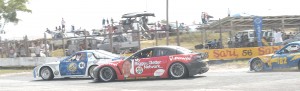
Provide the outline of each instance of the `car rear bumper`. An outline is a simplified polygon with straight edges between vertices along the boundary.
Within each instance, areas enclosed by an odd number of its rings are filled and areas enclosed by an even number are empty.
[[[209,69],[208,63],[205,61],[198,59],[196,60],[195,60],[187,64],[188,72],[189,70],[189,76],[193,76],[197,74],[199,74],[206,73]]]

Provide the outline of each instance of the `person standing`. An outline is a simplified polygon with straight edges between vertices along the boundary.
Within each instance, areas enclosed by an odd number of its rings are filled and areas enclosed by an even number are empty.
[[[9,56],[8,54],[9,58],[14,58],[15,56],[15,50],[11,45],[9,52]]]
[[[202,12],[201,16],[202,24],[207,24],[207,22],[206,19],[207,21],[206,17],[207,17],[205,12]]]
[[[65,23],[66,23],[63,17],[61,22],[62,26],[62,32],[66,31],[65,30]]]
[[[281,45],[283,41],[282,37],[282,33],[278,28],[274,34],[274,45],[277,46]]]
[[[41,57],[40,52],[41,48],[40,47],[40,43],[38,42],[36,42],[35,47],[36,45],[35,50],[36,57]]]
[[[19,52],[20,50],[20,57],[25,57],[26,55],[26,50],[24,46],[25,45],[20,45]]]

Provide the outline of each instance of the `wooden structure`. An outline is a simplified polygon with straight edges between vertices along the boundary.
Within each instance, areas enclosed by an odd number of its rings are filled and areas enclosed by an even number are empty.
[[[241,16],[239,17],[226,17],[222,19],[219,21],[215,21],[207,25],[201,25],[200,30],[206,29],[207,30],[219,30],[221,25],[223,31],[224,30],[240,30],[249,29],[253,29],[253,17],[255,16]],[[263,29],[267,29],[280,28],[284,30],[286,28],[299,28],[300,26],[300,15],[285,15],[283,16],[262,16],[263,20]]]

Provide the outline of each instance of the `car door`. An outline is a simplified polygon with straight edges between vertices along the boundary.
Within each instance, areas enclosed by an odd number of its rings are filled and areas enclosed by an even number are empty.
[[[165,73],[169,71],[165,70],[168,69],[168,65],[170,61],[169,56],[174,55],[176,54],[176,50],[165,48],[156,48],[154,52],[154,56],[152,57],[150,62],[149,63],[154,66],[156,66],[151,70],[152,76],[156,77],[160,77],[161,76]]]
[[[152,73],[151,73],[153,69],[152,69],[154,66],[148,63],[152,60],[151,58],[153,54],[154,49],[146,49],[141,51],[140,51],[134,54],[128,58],[126,60],[123,64],[122,69],[122,71],[124,75],[125,79],[128,78],[135,78],[148,77],[153,76],[150,74],[154,74]]]
[[[61,76],[65,76],[80,75],[85,75],[85,74],[87,67],[87,61],[88,61],[87,59],[86,52],[79,52],[74,54],[68,58],[60,62],[59,67],[60,72]]]
[[[272,58],[273,61],[274,59],[275,63],[272,64],[272,67],[275,68],[287,68],[294,65],[293,61],[294,62],[297,62],[294,59],[295,56],[298,55],[299,55],[299,51],[300,47],[299,44],[290,44],[286,46],[281,49],[280,51],[276,52]]]

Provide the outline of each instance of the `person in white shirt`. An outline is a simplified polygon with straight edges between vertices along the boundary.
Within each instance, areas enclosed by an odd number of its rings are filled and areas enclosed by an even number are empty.
[[[277,46],[282,45],[283,40],[282,37],[282,33],[278,28],[274,34],[273,33],[274,37],[274,45]]]

